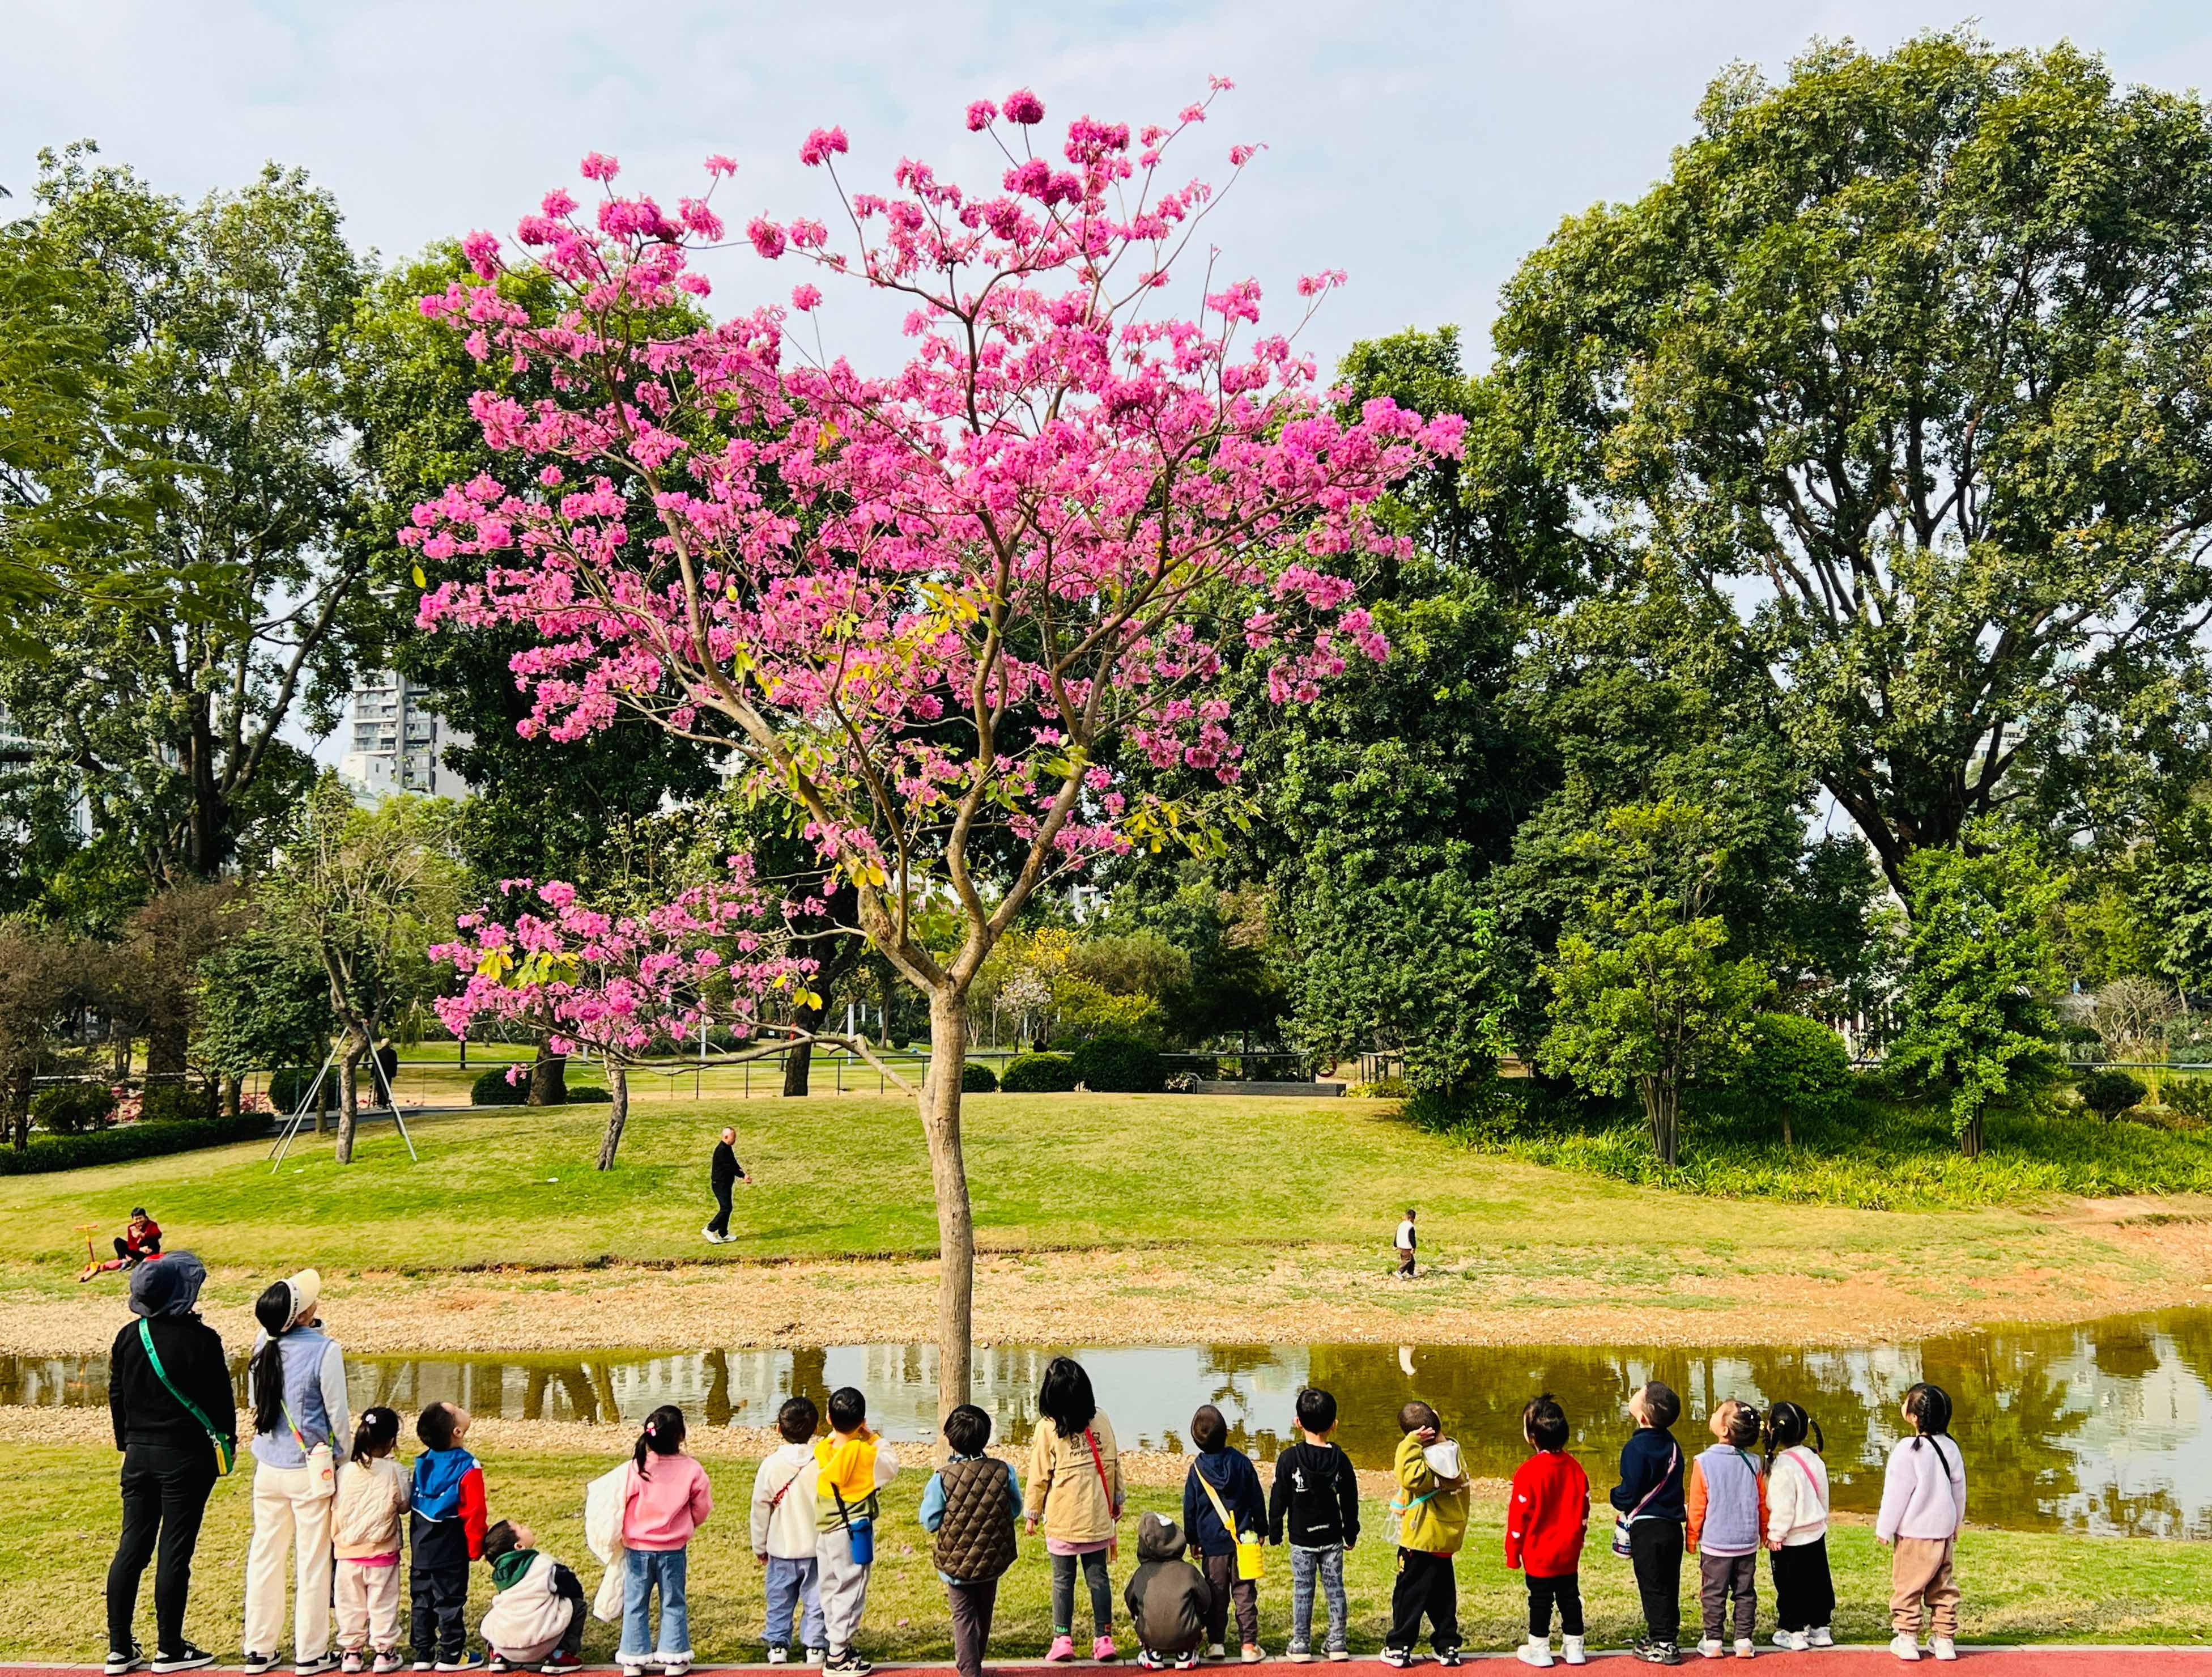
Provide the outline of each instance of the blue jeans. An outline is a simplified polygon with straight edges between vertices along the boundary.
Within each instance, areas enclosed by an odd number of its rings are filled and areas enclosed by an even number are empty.
[[[804,1646],[809,1649],[827,1647],[818,1592],[818,1560],[813,1555],[798,1558],[770,1555],[767,1561],[765,1576],[766,1617],[764,1640],[769,1646],[789,1647],[793,1640],[794,1609],[803,1606]]]
[[[685,1587],[689,1550],[653,1551],[626,1549],[626,1565],[623,1624],[617,1659],[641,1662],[655,1651],[651,1640],[650,1596],[657,1584],[661,1597],[658,1654],[663,1658],[679,1656],[688,1661],[690,1656]]]
[[[1295,1652],[1311,1652],[1311,1625],[1316,1572],[1326,1596],[1328,1617],[1326,1649],[1332,1651],[1345,1650],[1348,1613],[1343,1576],[1345,1550],[1340,1544],[1322,1548],[1291,1547],[1293,1598],[1293,1621],[1290,1649]]]

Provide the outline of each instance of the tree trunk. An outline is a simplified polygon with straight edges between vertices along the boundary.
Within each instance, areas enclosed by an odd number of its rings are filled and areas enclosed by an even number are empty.
[[[16,1150],[27,1150],[30,1131],[29,1109],[33,1095],[34,1071],[27,1066],[10,1076],[0,1088],[0,1095],[4,1095],[4,1113],[5,1127]]]
[[[225,1118],[236,1119],[240,1115],[243,1079],[234,1073],[223,1076],[222,1085],[221,1113]]]
[[[920,1113],[929,1147],[940,1241],[937,1335],[939,1418],[969,1400],[972,1350],[973,1223],[961,1142],[961,1084],[965,1059],[967,1016],[964,997],[942,990],[930,995],[931,1057],[919,1097]]]
[[[1671,1168],[1677,1162],[1679,1128],[1679,1092],[1672,1079],[1654,1074],[1638,1080],[1649,1128],[1659,1162]]]
[[[345,1166],[352,1162],[358,1122],[358,1070],[362,1058],[370,1048],[369,1038],[364,1030],[349,1026],[341,1064],[340,1109],[335,1153],[336,1162]]]
[[[626,1122],[629,1101],[625,1066],[611,1058],[605,1063],[611,1100],[610,1113],[597,1162],[597,1169],[606,1171],[613,1167]]]
[[[1960,1149],[1963,1156],[1969,1158],[1978,1158],[1983,1151],[1984,1139],[1982,1115],[1978,1112],[1962,1129],[1960,1135]]]
[[[532,1107],[563,1106],[568,1102],[565,1078],[566,1057],[552,1053],[545,1046],[540,1045],[532,1068],[526,1104]]]
[[[1790,1150],[1794,1145],[1790,1113],[1786,1105],[1782,1110],[1782,1138],[1785,1150]]]
[[[785,1097],[804,1096],[809,1094],[812,1050],[812,1042],[799,1042],[788,1049],[784,1057],[784,1082],[782,1093]],[[793,1009],[792,1023],[798,1028],[810,1032],[818,1029],[830,1000],[825,992],[823,1007],[819,1009],[800,1007]]]

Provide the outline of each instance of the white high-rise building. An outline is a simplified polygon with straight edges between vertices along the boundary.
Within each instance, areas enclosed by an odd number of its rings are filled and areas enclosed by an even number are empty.
[[[451,728],[428,704],[426,693],[398,674],[388,671],[365,674],[357,680],[352,693],[351,746],[341,762],[340,776],[372,802],[395,793],[457,796],[465,792],[465,784],[443,759],[447,749],[468,743],[468,735]]]

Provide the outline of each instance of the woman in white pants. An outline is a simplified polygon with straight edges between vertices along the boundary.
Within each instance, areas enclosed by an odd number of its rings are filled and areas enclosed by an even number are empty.
[[[267,1288],[254,1307],[260,1326],[248,1371],[248,1401],[254,1424],[253,1528],[246,1563],[242,1665],[252,1677],[276,1665],[286,1593],[285,1551],[295,1555],[295,1586],[294,1654],[297,1677],[315,1677],[338,1664],[330,1650],[332,1558],[331,1521],[337,1460],[349,1450],[350,1427],[341,1348],[321,1331],[318,1315],[319,1276],[310,1269]]]

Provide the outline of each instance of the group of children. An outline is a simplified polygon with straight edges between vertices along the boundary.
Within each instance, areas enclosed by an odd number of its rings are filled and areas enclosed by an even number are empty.
[[[489,1521],[482,1471],[465,1445],[471,1417],[441,1402],[417,1418],[422,1451],[408,1473],[392,1460],[400,1418],[387,1407],[365,1411],[337,1489],[335,1613],[345,1673],[398,1671],[398,1570],[405,1523],[414,1670],[576,1669],[586,1611],[623,1624],[617,1657],[625,1677],[684,1677],[691,1667],[685,1588],[688,1544],[714,1505],[706,1471],[684,1451],[684,1418],[671,1406],[652,1412],[628,1461],[592,1485],[586,1496],[586,1540],[609,1572],[589,1608],[575,1572],[538,1551],[526,1524]],[[1645,1619],[1636,1656],[1661,1665],[1678,1660],[1682,1559],[1697,1556],[1704,1657],[1753,1656],[1759,1552],[1770,1555],[1778,1649],[1827,1648],[1834,1598],[1827,1560],[1828,1481],[1819,1427],[1800,1405],[1723,1402],[1708,1418],[1714,1444],[1689,1459],[1672,1434],[1682,1406],[1671,1387],[1652,1381],[1629,1400],[1635,1430],[1622,1449],[1612,1549],[1631,1564]],[[1181,1522],[1147,1512],[1136,1527],[1137,1565],[1123,1592],[1145,1670],[1227,1657],[1231,1616],[1244,1662],[1260,1662],[1258,1590],[1268,1545],[1288,1548],[1292,1601],[1290,1661],[1347,1660],[1345,1558],[1362,1535],[1358,1475],[1333,1435],[1338,1405],[1328,1392],[1308,1387],[1295,1403],[1298,1439],[1275,1459],[1271,1491],[1210,1403],[1193,1416]],[[981,1408],[962,1404],[943,1423],[948,1456],[927,1483],[918,1512],[948,1599],[957,1671],[980,1677],[1001,1577],[1017,1558],[1018,1529],[1043,1534],[1052,1570],[1053,1662],[1072,1660],[1078,1574],[1091,1600],[1093,1659],[1115,1660],[1109,1575],[1125,1496],[1117,1445],[1080,1364],[1060,1357],[1047,1370],[1024,1485],[1012,1464],[988,1454],[993,1422]],[[868,1427],[865,1395],[848,1387],[830,1395],[825,1436],[814,1401],[793,1396],[777,1415],[782,1444],[757,1467],[750,1501],[750,1548],[764,1570],[767,1657],[863,1677],[872,1669],[854,1647],[868,1590],[882,1489],[898,1472],[894,1451]],[[1876,1536],[1893,1548],[1893,1653],[1917,1661],[1924,1621],[1935,1659],[1954,1659],[1958,1600],[1953,1555],[1965,1508],[1965,1475],[1942,1389],[1920,1383],[1902,1401],[1910,1435],[1891,1452]],[[1407,1668],[1424,1625],[1439,1664],[1462,1663],[1455,1561],[1467,1535],[1472,1482],[1435,1409],[1417,1400],[1401,1409],[1389,1525],[1397,1559],[1383,1662]],[[1588,1475],[1567,1450],[1569,1418],[1547,1393],[1526,1405],[1522,1427],[1532,1452],[1511,1481],[1504,1535],[1504,1564],[1525,1575],[1529,1630],[1518,1659],[1548,1668],[1555,1614],[1567,1665],[1587,1659],[1579,1569],[1591,1505]],[[489,1562],[495,1595],[480,1629],[489,1656],[469,1652],[465,1621],[471,1563]],[[1317,1592],[1326,1612],[1317,1650],[1313,1624]]]

